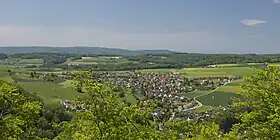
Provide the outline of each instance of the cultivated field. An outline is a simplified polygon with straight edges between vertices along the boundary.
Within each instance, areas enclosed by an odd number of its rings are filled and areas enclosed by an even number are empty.
[[[135,61],[131,61],[127,59],[120,57],[110,57],[100,56],[98,57],[82,57],[82,59],[80,59],[72,61],[69,60],[67,63],[67,64],[72,65],[86,65],[103,64],[108,64],[125,63],[139,63]]]
[[[248,76],[254,74],[254,68],[248,67],[224,67],[222,68],[188,68],[179,70],[179,72],[183,75],[185,75],[191,77],[207,77],[224,76]]]
[[[70,100],[79,95],[81,95],[80,93],[76,92],[71,88],[63,87],[62,85],[54,83],[44,82],[19,82],[20,85],[26,90],[30,92],[34,92],[38,94],[39,97],[43,99],[44,102],[49,104],[52,103],[56,103],[62,99],[65,99]]]
[[[238,98],[242,97],[238,94],[236,93],[239,93],[241,89],[240,87],[243,82],[242,80],[237,80],[239,81],[235,81],[226,85],[211,93],[204,96],[202,96],[196,99],[204,105],[213,106],[226,105],[231,102],[233,98]]]
[[[138,70],[141,72],[178,72],[182,74],[183,75],[190,77],[210,77],[229,76],[248,76],[254,74],[254,69],[256,68],[250,67],[219,67],[217,68],[193,68],[175,69],[156,69]]]

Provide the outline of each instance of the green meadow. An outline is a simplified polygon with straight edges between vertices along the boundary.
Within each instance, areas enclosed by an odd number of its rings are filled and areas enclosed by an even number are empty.
[[[193,68],[175,69],[154,69],[138,70],[141,72],[177,72],[183,75],[190,77],[208,77],[231,76],[246,76],[253,75],[254,73],[255,68],[251,67],[220,67],[216,68]],[[231,63],[230,65],[232,65]]]
[[[254,68],[250,67],[223,67],[221,68],[188,68],[179,70],[179,72],[183,75],[185,75],[191,77],[207,77],[224,76],[248,76],[254,74]]]
[[[243,82],[242,80],[238,80],[224,86],[213,92],[204,96],[202,96],[196,99],[199,101],[204,105],[212,106],[227,105],[233,100],[231,99],[237,98],[241,98],[241,95],[237,94],[238,93],[239,93],[241,89],[240,87]]]
[[[37,82],[33,81],[35,82],[19,82],[19,85],[23,87],[25,90],[30,92],[37,93],[37,94],[44,102],[48,104],[52,103],[56,103],[62,99],[65,99],[70,100],[79,95],[83,95],[82,94],[75,91],[71,88],[69,87],[65,87],[62,85],[55,83],[43,82],[39,81]]]
[[[131,61],[127,59],[120,57],[111,57],[99,56],[97,57],[83,57],[80,59],[72,61],[70,59],[67,63],[67,64],[76,65],[86,65],[103,64],[108,64],[125,63],[139,63],[135,61]]]

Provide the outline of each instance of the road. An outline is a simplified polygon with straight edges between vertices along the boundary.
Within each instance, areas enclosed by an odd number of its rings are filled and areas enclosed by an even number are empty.
[[[191,108],[184,110],[186,111],[193,110],[199,108],[203,106],[203,104],[197,100],[197,98],[210,94],[214,92],[220,88],[228,84],[229,82],[230,84],[230,80],[228,83],[227,81],[224,85],[220,86],[213,90],[204,94],[194,97],[194,100],[199,104]]]

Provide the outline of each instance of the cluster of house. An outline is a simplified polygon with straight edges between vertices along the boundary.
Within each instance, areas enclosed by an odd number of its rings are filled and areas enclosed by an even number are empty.
[[[124,88],[130,88],[134,91],[152,99],[156,99],[163,102],[165,100],[173,101],[177,100],[177,101],[181,100],[181,101],[185,100],[185,97],[179,94],[184,93],[185,89],[185,85],[183,77],[182,78],[179,74],[173,73],[143,73],[137,72],[115,73],[106,73],[106,72],[93,76],[100,82],[110,83],[113,85],[118,86]]]
[[[217,68],[217,65],[209,65],[207,66],[205,67],[207,68]]]
[[[61,100],[60,103],[66,108],[72,110],[76,110],[76,111],[81,110],[85,110],[88,108],[86,106],[82,104],[83,105],[76,105],[71,103],[70,101],[66,100]]]
[[[191,83],[199,81],[198,84],[202,86],[210,86],[208,85],[216,86],[220,86],[216,84],[221,82],[221,85],[225,83],[230,81],[231,79],[227,77],[222,77],[213,79],[209,78],[200,78],[189,80],[187,80],[178,73],[156,73],[150,72],[152,73],[130,72],[104,72],[100,73],[94,73],[93,78],[102,83],[109,83],[115,86],[120,87],[124,89],[129,88],[133,91],[140,94],[144,95],[144,96],[159,102],[164,106],[155,110],[152,114],[154,118],[162,118],[173,119],[177,115],[183,112],[189,112],[190,109],[198,105],[199,104],[195,101],[186,97],[185,97],[183,93],[186,93],[186,88],[190,87]],[[82,110],[87,108],[81,105],[79,106],[72,105],[68,100],[62,100],[61,103],[67,108],[74,110]],[[197,118],[202,119],[209,116],[209,112],[207,113],[197,115],[193,117],[192,115],[188,115],[191,121],[194,117]]]

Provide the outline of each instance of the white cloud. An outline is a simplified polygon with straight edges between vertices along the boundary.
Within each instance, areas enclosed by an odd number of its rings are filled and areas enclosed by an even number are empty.
[[[279,2],[280,4],[280,0],[274,0],[274,3],[278,4]]]
[[[101,46],[122,48],[131,49],[168,49],[182,51],[196,51],[196,52],[214,49],[206,46],[219,46],[220,43],[226,40],[221,36],[214,35],[206,31],[189,32],[177,33],[160,33],[156,32],[148,33],[130,33],[119,31],[110,30],[102,28],[94,27],[57,27],[35,26],[0,26],[0,45],[6,46],[21,45],[36,45],[40,46],[44,45],[49,46]]]
[[[253,19],[243,19],[245,20],[241,20],[240,22],[245,25],[250,26],[254,26],[259,24],[263,24],[267,22],[268,21]]]

